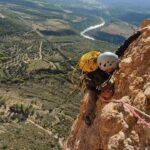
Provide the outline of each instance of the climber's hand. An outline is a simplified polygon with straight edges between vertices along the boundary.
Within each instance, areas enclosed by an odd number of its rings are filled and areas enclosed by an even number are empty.
[[[101,97],[105,99],[106,100],[112,99],[110,98],[114,95],[113,94],[112,90],[108,89],[106,89],[101,92]]]

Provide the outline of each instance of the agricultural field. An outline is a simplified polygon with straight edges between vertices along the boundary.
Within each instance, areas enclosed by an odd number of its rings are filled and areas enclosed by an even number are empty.
[[[61,144],[67,137],[70,128],[79,111],[80,103],[83,97],[79,88],[79,80],[80,72],[76,67],[79,59],[85,52],[92,50],[107,51],[105,50],[115,51],[131,33],[136,26],[136,25],[124,22],[123,20],[112,21],[100,8],[93,4],[78,0],[79,4],[74,1],[68,4],[68,0],[59,1],[55,0],[2,0],[0,2],[0,149],[11,149],[18,150],[23,149],[40,150],[44,150],[48,149],[57,150],[61,149]],[[106,25],[99,29],[89,32],[89,35],[97,36],[98,37],[96,41],[89,40],[81,36],[80,32],[90,26],[101,23],[101,17],[105,17]],[[118,45],[118,41],[123,38],[123,40]],[[108,39],[117,39],[117,42]],[[98,36],[99,32],[102,37]]]
[[[129,24],[125,22],[117,22],[113,23],[113,22],[101,28],[101,31],[104,32],[109,33],[115,35],[116,34],[121,35],[127,38],[132,35],[133,31],[136,30],[136,26],[132,26]]]

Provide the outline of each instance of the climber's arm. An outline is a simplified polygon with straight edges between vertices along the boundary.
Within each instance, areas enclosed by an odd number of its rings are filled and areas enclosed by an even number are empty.
[[[123,55],[125,51],[132,42],[138,38],[141,34],[140,30],[139,32],[138,30],[136,33],[131,36],[125,41],[123,45],[121,45],[115,53],[116,54],[120,57],[123,56]]]

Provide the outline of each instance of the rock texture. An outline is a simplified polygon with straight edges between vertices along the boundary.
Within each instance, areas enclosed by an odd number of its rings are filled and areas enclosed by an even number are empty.
[[[101,96],[99,99],[96,106],[95,111],[96,117],[92,125],[88,127],[84,122],[83,118],[86,107],[87,102],[86,95],[84,99],[81,103],[80,109],[80,113],[72,126],[70,134],[66,143],[64,149],[69,150],[150,150],[150,129],[144,125],[127,109],[123,106],[113,102],[107,103],[101,100]],[[142,35],[132,43],[130,45],[126,51],[124,56],[120,64],[120,69],[114,77],[115,81],[115,94],[113,98],[117,100],[122,100],[128,103],[145,112],[150,115],[150,20],[144,21],[139,29],[142,33]],[[146,120],[150,122],[150,118]]]

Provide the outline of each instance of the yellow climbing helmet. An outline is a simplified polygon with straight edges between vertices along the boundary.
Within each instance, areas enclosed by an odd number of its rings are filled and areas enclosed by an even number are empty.
[[[81,58],[79,62],[79,66],[80,68],[83,72],[87,72],[87,73],[95,71],[98,67],[97,61],[97,57],[101,54],[100,53],[99,51],[92,50],[92,51],[85,53]]]

